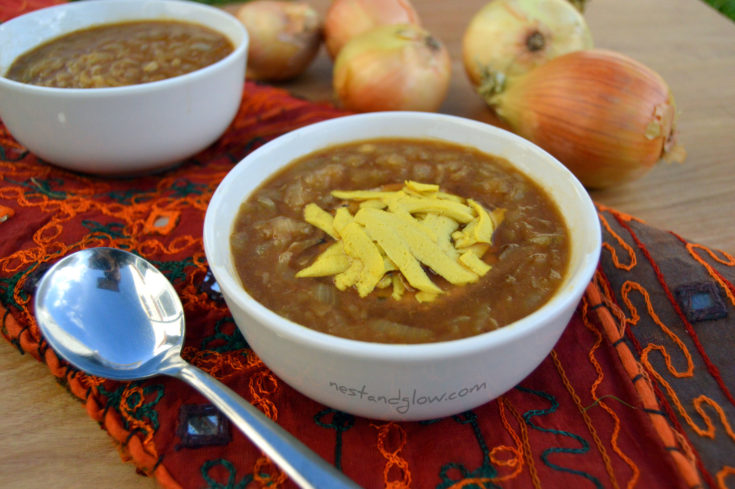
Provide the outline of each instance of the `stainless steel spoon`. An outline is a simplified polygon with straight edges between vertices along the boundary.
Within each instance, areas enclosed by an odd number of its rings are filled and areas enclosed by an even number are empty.
[[[153,265],[132,253],[112,248],[94,248],[77,252],[62,259],[47,271],[38,285],[35,297],[35,314],[42,333],[52,348],[71,364],[93,375],[116,380],[130,380],[165,374],[184,380],[204,395],[258,447],[301,487],[317,489],[334,488],[358,488],[356,484],[225,385],[182,359],[180,353],[183,342],[185,321],[183,307],[171,283]]]

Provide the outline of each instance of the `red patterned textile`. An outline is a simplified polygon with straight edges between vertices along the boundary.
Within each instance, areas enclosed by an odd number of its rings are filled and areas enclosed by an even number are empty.
[[[735,361],[730,353],[735,350],[735,257],[649,226],[633,217],[599,205],[604,242],[600,266],[564,335],[540,367],[516,387],[498,399],[460,415],[424,422],[396,423],[359,418],[325,407],[299,394],[275,376],[247,346],[218,294],[207,287],[208,270],[200,233],[208,200],[223,176],[249,151],[278,135],[312,122],[345,115],[333,107],[297,99],[282,90],[247,82],[238,116],[223,137],[207,150],[165,173],[137,178],[109,179],[72,173],[44,163],[16,142],[0,122],[0,326],[3,336],[22,352],[44,363],[120,446],[123,458],[167,489],[294,487],[289,480],[238,432],[193,442],[182,428],[197,417],[193,406],[207,405],[203,397],[178,380],[160,377],[134,382],[116,382],[83,374],[60,360],[41,337],[33,315],[32,299],[36,282],[48,267],[67,253],[97,245],[128,249],[154,262],[174,284],[184,303],[188,328],[184,358],[223,381],[365,488],[713,488],[735,486]],[[19,14],[22,9],[0,3],[0,20]]]

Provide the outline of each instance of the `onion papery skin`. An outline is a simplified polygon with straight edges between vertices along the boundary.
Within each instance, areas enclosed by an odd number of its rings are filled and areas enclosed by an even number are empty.
[[[521,75],[555,57],[573,51],[593,48],[593,37],[583,15],[567,0],[492,0],[475,13],[465,30],[462,40],[462,50],[463,64],[470,82],[482,92],[501,91],[505,80]]]
[[[570,53],[556,58],[518,78],[501,93],[489,98],[488,102],[513,131],[545,149],[570,169],[586,188],[597,189],[618,185],[640,178],[662,159],[683,161],[685,152],[677,142],[676,109],[674,98],[665,80],[653,70],[639,62],[619,53],[598,49]]]
[[[247,63],[247,77],[254,80],[271,81],[284,81],[294,78],[307,69],[317,54],[322,42],[322,23],[318,12],[306,2],[275,0],[254,0],[245,4],[237,10],[235,15],[245,27],[249,35],[249,43]]]
[[[324,23],[324,39],[328,54],[334,60],[341,49],[349,40],[356,36],[379,26],[397,24],[410,24],[421,25],[419,15],[409,0],[333,0],[326,12]]]
[[[343,108],[358,112],[398,110],[437,111],[445,99],[449,87],[451,72],[451,63],[448,51],[444,45],[420,26],[408,24],[377,27],[351,40],[343,47],[335,61],[333,72],[333,84],[336,97]]]

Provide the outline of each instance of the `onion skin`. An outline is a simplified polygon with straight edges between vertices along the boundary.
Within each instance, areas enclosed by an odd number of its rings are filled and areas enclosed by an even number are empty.
[[[333,84],[336,97],[343,107],[353,111],[362,112],[398,110],[437,111],[446,97],[451,75],[451,63],[448,51],[444,45],[422,28],[413,24],[402,24],[377,27],[352,39],[343,47],[335,61],[333,72]]]
[[[273,81],[282,81],[294,78],[306,70],[317,54],[322,40],[322,29],[321,20],[316,10],[304,2],[276,0],[252,0],[238,9],[235,14],[247,30],[250,37],[247,64],[247,77],[254,80]]]
[[[593,47],[592,35],[582,14],[567,0],[492,0],[475,13],[465,30],[462,40],[463,65],[470,81],[482,93],[490,93],[502,90],[505,80],[521,75],[555,57],[570,52]]]
[[[584,12],[586,8],[587,0],[569,0],[569,1],[576,9],[582,13]]]
[[[488,102],[513,131],[545,149],[570,169],[586,188],[596,189],[619,185],[641,177],[663,158],[670,161],[684,161],[685,151],[677,142],[676,107],[672,93],[663,78],[645,65],[622,54],[606,50],[594,49],[574,52],[556,58],[518,78],[502,92],[489,98]]]
[[[330,56],[334,60],[341,49],[350,39],[371,29],[382,25],[403,24],[410,24],[421,25],[418,14],[409,0],[333,0],[325,14],[324,27],[325,45]]]

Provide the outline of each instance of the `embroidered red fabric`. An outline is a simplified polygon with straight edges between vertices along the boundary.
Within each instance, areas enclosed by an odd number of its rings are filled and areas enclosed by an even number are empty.
[[[599,206],[604,242],[601,265],[563,336],[545,362],[522,383],[502,397],[462,415],[420,423],[382,422],[350,416],[307,399],[279,380],[248,348],[215,290],[207,287],[208,271],[201,240],[201,226],[209,197],[233,164],[257,146],[296,127],[344,114],[332,106],[295,99],[283,90],[247,82],[239,114],[225,135],[206,151],[163,174],[132,179],[105,179],[68,172],[48,165],[29,153],[0,125],[0,324],[4,337],[23,352],[43,362],[120,445],[124,457],[167,489],[294,486],[234,428],[228,433],[195,407],[207,404],[201,396],[179,381],[162,377],[127,384],[88,376],[66,366],[44,342],[33,317],[32,298],[36,281],[51,264],[68,253],[91,246],[113,246],[133,250],[155,263],[173,282],[185,305],[187,324],[186,359],[222,380],[365,488],[593,487],[600,488],[661,488],[724,487],[735,484],[733,370],[735,291],[735,257],[649,226],[631,216]],[[22,13],[16,3],[0,2],[0,20]],[[209,436],[199,439],[184,430],[189,422]],[[27,10],[44,2],[24,3]]]

